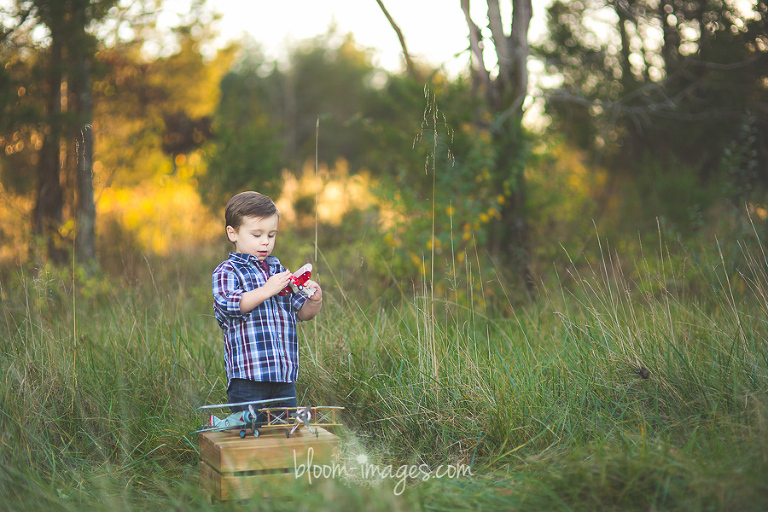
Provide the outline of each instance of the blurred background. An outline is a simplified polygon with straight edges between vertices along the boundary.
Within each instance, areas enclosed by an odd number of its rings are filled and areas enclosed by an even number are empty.
[[[436,468],[448,464],[472,466],[472,478],[407,482],[408,492],[396,497],[391,487],[336,484],[322,492],[293,491],[292,499],[227,505],[226,510],[748,510],[768,510],[768,302],[768,35],[767,0],[456,0],[291,0],[0,0],[0,510],[218,510],[199,489],[198,406],[226,401],[221,332],[211,312],[211,272],[228,254],[222,209],[234,193],[255,189],[274,198],[282,215],[275,253],[289,270],[311,262],[324,291],[323,313],[299,327],[301,371],[297,385],[299,404],[342,405],[347,460]]]
[[[248,188],[273,196],[280,208],[283,226],[276,254],[292,269],[312,260],[330,293],[365,301],[406,296],[424,286],[503,311],[530,297],[538,284],[568,278],[557,270],[567,265],[590,265],[608,253],[630,260],[663,242],[672,253],[716,246],[718,238],[748,236],[765,234],[768,164],[768,44],[765,0],[534,2],[530,12],[524,2],[453,2],[329,2],[324,10],[309,2],[274,8],[263,2],[68,0],[3,0],[0,13],[0,277],[21,267],[63,266],[104,273],[128,284],[146,279],[150,261],[189,259],[203,276],[227,255],[222,212],[228,197]]]

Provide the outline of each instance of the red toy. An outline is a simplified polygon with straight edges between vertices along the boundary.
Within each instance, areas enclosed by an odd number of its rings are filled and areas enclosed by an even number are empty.
[[[285,289],[278,293],[279,296],[285,296],[291,293],[297,293],[301,292],[310,297],[314,294],[315,290],[314,288],[308,289],[304,288],[304,284],[309,280],[311,276],[312,264],[307,263],[298,270],[291,276],[289,284]]]

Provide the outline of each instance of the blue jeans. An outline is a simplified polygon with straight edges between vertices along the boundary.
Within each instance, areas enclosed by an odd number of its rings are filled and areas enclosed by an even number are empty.
[[[295,387],[294,383],[272,382],[253,381],[245,379],[232,378],[230,382],[227,392],[229,403],[236,403],[269,399],[276,398],[282,398],[285,400],[254,406],[255,409],[275,407],[296,407],[297,403]],[[236,412],[242,410],[246,410],[248,406],[236,406],[231,408],[232,412]],[[263,423],[267,420],[264,414],[258,413],[257,422]]]

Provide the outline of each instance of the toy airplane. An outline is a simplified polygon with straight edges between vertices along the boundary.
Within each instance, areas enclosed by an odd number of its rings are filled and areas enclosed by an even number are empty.
[[[332,427],[341,425],[337,416],[338,411],[345,409],[339,406],[304,406],[306,407],[284,408],[263,408],[258,411],[266,415],[266,421],[254,430],[254,436],[258,437],[258,429],[268,429],[286,428],[286,437],[288,437],[297,431],[300,427],[305,426],[309,431],[317,436],[318,432],[316,428],[314,430],[310,427]]]
[[[246,429],[250,428],[255,438],[260,435],[260,429],[269,429],[286,428],[286,438],[293,434],[302,426],[306,426],[308,430],[318,436],[317,428],[313,432],[311,427],[326,426],[340,426],[336,413],[344,407],[328,406],[284,407],[256,409],[255,405],[284,400],[282,399],[271,399],[259,401],[230,404],[221,404],[201,407],[198,409],[205,409],[235,406],[249,406],[246,410],[236,412],[223,419],[213,415],[209,415],[209,422],[193,433],[232,430],[238,430],[241,438],[246,437]],[[258,421],[260,413],[267,420]]]
[[[285,296],[291,293],[297,293],[301,292],[310,297],[314,294],[315,288],[307,289],[304,286],[311,276],[312,267],[312,263],[307,263],[299,269],[291,276],[289,284],[282,291],[277,294],[280,296]]]
[[[247,406],[247,409],[233,413],[222,419],[212,413],[209,417],[209,421],[208,425],[204,425],[198,430],[191,433],[198,433],[208,431],[217,431],[241,428],[240,437],[245,437],[245,430],[248,425],[255,430],[256,426],[257,411],[254,406],[283,401],[283,398],[278,398],[253,401],[207,405],[199,407],[198,410],[210,409],[227,408],[238,406]]]

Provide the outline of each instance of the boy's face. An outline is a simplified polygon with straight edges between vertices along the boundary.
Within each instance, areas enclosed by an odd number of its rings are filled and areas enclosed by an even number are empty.
[[[247,254],[255,256],[259,261],[263,261],[271,254],[274,247],[278,228],[279,216],[275,215],[268,217],[245,217],[242,223],[236,231],[232,226],[227,226],[226,231],[229,239],[235,246],[235,252]]]

